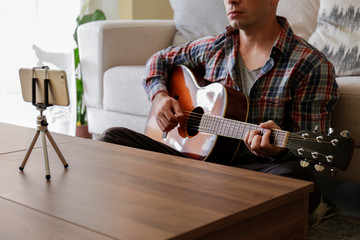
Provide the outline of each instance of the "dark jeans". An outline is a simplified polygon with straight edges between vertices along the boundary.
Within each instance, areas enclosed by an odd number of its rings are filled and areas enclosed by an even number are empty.
[[[317,184],[313,172],[308,168],[301,167],[298,161],[283,161],[285,162],[273,163],[268,162],[264,163],[244,164],[235,164],[232,166],[247,169],[271,174],[284,176],[304,180],[314,182],[315,187],[314,192],[310,194],[310,199],[309,206],[310,214],[317,207],[321,199],[321,192]],[[102,141],[141,149],[183,157],[187,157],[186,155],[164,144],[154,140],[140,133],[121,127],[115,127],[107,130],[100,136],[98,140]]]

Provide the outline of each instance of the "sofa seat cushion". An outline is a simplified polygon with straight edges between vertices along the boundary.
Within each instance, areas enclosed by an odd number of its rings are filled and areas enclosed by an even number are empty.
[[[144,76],[145,70],[145,66],[116,66],[105,71],[104,76],[104,109],[106,110],[125,113],[143,116],[147,116],[149,112],[151,104],[148,100],[144,89],[142,85],[142,80]]]
[[[343,130],[347,130],[351,132],[351,136],[355,141],[355,146],[360,146],[360,126],[359,122],[360,104],[360,96],[359,92],[360,86],[360,76],[350,76],[348,77],[340,77],[336,78],[337,82],[339,86],[340,93],[340,97],[335,110],[332,116],[332,126],[337,133]]]

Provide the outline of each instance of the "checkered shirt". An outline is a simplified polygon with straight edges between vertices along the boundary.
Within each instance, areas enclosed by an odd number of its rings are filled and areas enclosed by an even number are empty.
[[[278,21],[283,28],[274,44],[267,60],[250,91],[249,102],[248,122],[257,124],[273,119],[282,129],[290,131],[311,130],[317,125],[322,133],[329,127],[331,113],[334,109],[339,96],[333,65],[327,60],[323,54],[304,40],[293,33],[286,18],[278,17]],[[220,35],[207,37],[178,46],[172,46],[153,55],[148,61],[146,67],[146,73],[143,84],[151,100],[158,91],[166,91],[166,83],[169,70],[178,65],[183,65],[204,73],[204,78],[199,83],[217,82],[229,87],[239,90],[236,81],[236,57],[240,44],[239,31],[229,26]]]

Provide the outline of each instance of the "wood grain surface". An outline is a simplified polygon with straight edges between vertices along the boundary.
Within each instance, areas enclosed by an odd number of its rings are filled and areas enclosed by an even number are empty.
[[[0,123],[0,155],[3,154],[18,151],[22,151],[27,150],[35,134],[36,130],[36,123],[34,119],[34,128],[30,128],[4,123]],[[78,139],[67,135],[55,133],[50,132],[53,138],[54,138],[57,144],[68,142],[77,141]],[[40,135],[36,143],[35,148],[41,147],[42,141]],[[47,145],[51,144],[47,138]]]
[[[44,175],[44,167],[41,148],[34,149],[23,173],[18,171],[18,167],[22,160],[23,151],[0,155],[0,187],[1,209],[10,204],[19,209],[11,215],[12,209],[7,210],[12,221],[19,218],[19,210],[24,209],[34,215],[33,224],[40,225],[46,220],[48,225],[56,230],[58,222],[65,225],[72,224],[74,229],[82,228],[78,234],[91,234],[87,231],[114,239],[227,239],[242,236],[246,239],[256,239],[260,238],[273,239],[305,239],[307,232],[307,219],[308,195],[313,189],[312,183],[215,164],[161,154],[89,140],[74,138],[74,141],[58,145],[69,165],[69,169],[65,170],[53,149],[48,147],[51,175],[51,181],[46,181]],[[63,233],[66,240],[67,233]]]

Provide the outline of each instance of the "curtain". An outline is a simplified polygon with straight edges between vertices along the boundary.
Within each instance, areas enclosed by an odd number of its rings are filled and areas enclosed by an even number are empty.
[[[96,9],[100,9],[104,11],[107,19],[118,19],[118,0],[10,0],[1,4],[0,11],[0,24],[1,28],[0,49],[0,122],[6,122],[23,126],[36,128],[36,118],[39,114],[31,103],[25,103],[22,98],[18,70],[23,67],[30,68],[37,66],[48,66],[52,69],[58,69],[65,70],[67,74],[70,102],[70,107],[58,107],[60,106],[49,107],[44,113],[48,119],[50,131],[71,135],[75,135],[76,121],[76,95],[73,50],[76,46],[73,36],[74,31],[76,27],[76,18],[81,14],[91,13]]]
[[[29,68],[46,65],[53,69],[61,69],[66,71],[67,75],[70,100],[70,107],[49,107],[44,113],[47,117],[49,124],[49,130],[52,131],[71,135],[75,135],[75,121],[76,100],[73,67],[73,50],[76,46],[72,36],[76,26],[76,18],[79,14],[80,10],[80,0],[12,0],[6,1],[0,9],[0,19],[2,34],[0,42],[0,66],[1,73],[0,82],[1,86],[0,91],[0,109],[1,113],[0,117],[0,121],[31,127],[36,127],[36,116],[39,114],[31,103],[26,103],[22,100],[20,83],[18,73],[19,68]]]

